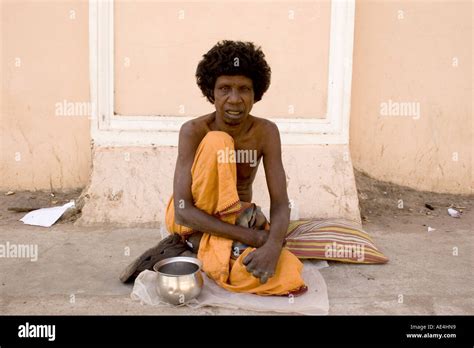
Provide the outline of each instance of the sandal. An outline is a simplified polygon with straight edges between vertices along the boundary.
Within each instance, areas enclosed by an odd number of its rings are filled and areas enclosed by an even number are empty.
[[[164,259],[178,256],[187,251],[188,251],[188,248],[182,240],[180,235],[176,234],[172,234],[158,243],[155,247],[149,249],[136,259],[124,269],[119,278],[121,282],[126,283],[134,281],[141,272],[145,270],[153,270],[153,266],[158,262]]]

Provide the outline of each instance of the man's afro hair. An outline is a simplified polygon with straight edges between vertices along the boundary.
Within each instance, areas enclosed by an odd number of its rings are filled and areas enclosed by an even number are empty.
[[[251,79],[253,83],[254,95],[254,101],[258,102],[267,90],[270,84],[271,70],[265,59],[265,56],[260,47],[256,47],[252,42],[248,42],[224,40],[219,42],[203,56],[203,58],[199,63],[196,72],[197,83],[203,94],[207,98],[209,102],[214,103],[214,89],[217,78],[222,75],[231,75],[229,76],[242,75]]]

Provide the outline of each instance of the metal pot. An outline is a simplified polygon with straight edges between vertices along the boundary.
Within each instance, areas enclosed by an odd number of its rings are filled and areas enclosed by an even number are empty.
[[[180,256],[165,259],[155,264],[153,269],[157,274],[157,282],[156,286],[158,294],[165,301],[175,305],[183,304],[197,297],[200,293],[203,287],[203,280],[201,272],[202,263],[198,258]]]

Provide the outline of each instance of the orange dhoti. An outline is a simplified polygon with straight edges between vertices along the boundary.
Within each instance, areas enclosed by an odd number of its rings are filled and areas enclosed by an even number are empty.
[[[211,235],[203,231],[199,231],[203,233],[197,257],[203,262],[203,270],[222,287],[230,291],[252,293],[262,295],[285,295],[300,288],[305,285],[301,275],[303,265],[291,252],[283,248],[279,258],[274,276],[268,280],[266,284],[261,284],[259,280],[247,271],[242,261],[255,248],[247,248],[235,261],[231,259],[232,240]],[[192,178],[192,193],[195,207],[230,224],[235,224],[242,207],[237,190],[236,164],[229,161],[218,161],[218,154],[222,151],[229,151],[234,149],[234,142],[232,137],[225,132],[217,131],[210,131],[202,140],[196,152],[191,172]],[[191,228],[176,224],[174,217],[174,202],[172,196],[166,210],[166,225],[169,232],[185,236],[195,232]]]

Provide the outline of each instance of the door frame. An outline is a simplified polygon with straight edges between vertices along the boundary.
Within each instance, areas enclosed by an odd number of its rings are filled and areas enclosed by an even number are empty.
[[[150,116],[131,116],[114,114],[114,0],[89,0],[89,38],[91,105],[91,136],[95,146],[177,146],[179,129],[183,123],[192,118],[174,115]],[[349,144],[349,128],[354,27],[355,0],[331,0],[331,14],[330,35],[327,109],[324,118],[305,119],[301,118],[272,118],[280,130],[282,145]]]

